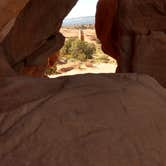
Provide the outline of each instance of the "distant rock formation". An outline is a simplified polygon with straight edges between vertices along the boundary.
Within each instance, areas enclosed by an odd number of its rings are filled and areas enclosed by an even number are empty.
[[[84,41],[85,40],[84,35],[84,31],[81,29],[80,28],[78,36],[79,40]]]

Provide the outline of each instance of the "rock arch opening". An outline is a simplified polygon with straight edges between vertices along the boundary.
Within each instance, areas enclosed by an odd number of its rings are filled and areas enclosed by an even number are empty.
[[[118,51],[119,55],[114,57],[118,62],[118,72],[143,73],[147,74],[158,80],[162,85],[166,86],[165,66],[166,63],[164,59],[159,57],[165,57],[165,29],[166,25],[165,20],[165,13],[166,5],[165,0],[160,0],[159,2],[153,1],[149,1],[146,3],[141,3],[141,1],[132,0],[130,3],[126,0],[119,1],[117,0],[99,0],[98,16],[102,16],[97,18],[98,26],[95,28],[102,44],[103,51],[114,56]],[[39,76],[43,75],[44,70],[48,65],[52,66],[54,61],[57,59],[58,50],[64,45],[64,37],[59,32],[63,20],[75,4],[76,4],[77,0],[69,0],[65,1],[59,0],[49,0],[44,6],[41,2],[41,0],[26,0],[22,1],[18,0],[2,0],[0,7],[1,14],[5,15],[0,20],[0,44],[1,54],[3,59],[0,63],[0,75],[11,74],[16,73],[27,74]],[[119,29],[121,40],[118,44],[118,31],[114,31]],[[140,13],[140,8],[145,10]],[[110,52],[110,51],[114,50],[114,54]]]
[[[109,56],[102,51],[100,42],[96,35],[95,26],[95,22],[96,8],[98,0],[94,0],[90,1],[86,0],[79,0],[75,6],[64,20],[60,32],[66,37],[65,43],[63,47],[59,53],[58,51],[58,57],[55,65],[47,70],[51,75],[49,77],[53,78],[66,75],[72,75],[90,73],[115,73],[117,65],[116,60]]]

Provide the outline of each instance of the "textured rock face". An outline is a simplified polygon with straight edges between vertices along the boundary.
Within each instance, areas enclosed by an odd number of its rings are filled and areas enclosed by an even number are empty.
[[[1,45],[4,51],[5,56],[9,64],[14,70],[19,71],[25,67],[27,68],[32,66],[36,66],[40,68],[47,66],[47,62],[48,56],[59,50],[63,45],[64,41],[64,37],[59,33],[59,29],[64,18],[75,4],[77,0],[49,0],[46,2],[42,0],[31,0],[19,3],[21,1],[17,0],[7,3],[7,1],[2,1],[5,3],[0,3],[0,7],[2,7],[6,4],[7,9],[8,5],[11,10],[16,10],[9,15],[5,20],[0,20],[0,24],[6,25],[7,29],[3,30],[3,40],[1,41]],[[7,24],[11,24],[10,26]]]
[[[119,35],[119,30],[117,22],[117,16],[116,18],[118,6],[118,1],[116,0],[99,0],[97,6],[96,19],[96,23],[95,25],[97,36],[100,40],[102,44],[102,48],[105,53],[110,55],[117,60],[117,59],[119,55],[119,49],[118,45]]]
[[[0,166],[66,166],[70,165],[75,166],[139,166],[147,165],[149,166],[166,165],[166,161],[165,157],[166,151],[166,101],[166,90],[161,87],[158,83],[148,76],[128,74],[85,75],[81,76],[66,77],[55,79],[35,78],[24,76],[18,76],[14,71],[22,69],[26,69],[34,75],[33,71],[40,75],[45,67],[48,55],[57,50],[63,45],[63,36],[58,32],[61,23],[64,17],[75,3],[77,1],[71,0],[40,0],[20,1],[0,0],[0,10],[5,6],[15,10],[6,16],[7,10],[4,18],[0,18],[0,28],[4,30],[1,37],[0,50]],[[49,65],[52,65],[59,53],[57,52],[49,58]],[[155,41],[158,41],[158,45],[153,45],[157,48],[161,46],[160,37],[154,35]],[[143,69],[137,63],[134,68]],[[143,46],[140,41],[140,50],[142,50]],[[11,4],[16,5],[18,8],[13,8]]]
[[[29,0],[1,0],[0,3],[0,17],[1,15],[0,20],[0,42],[1,42],[10,30],[12,27],[14,23],[16,18],[21,10],[22,10]]]
[[[162,85],[166,86],[166,77],[165,73],[166,69],[166,57],[165,59],[166,51],[166,13],[166,0],[148,0],[144,1],[140,0],[139,1],[135,0],[99,0],[97,13],[96,16],[96,28],[98,36],[103,44],[103,48],[105,52],[111,55],[117,59],[119,64],[118,71],[121,72],[130,72],[145,73],[150,75],[157,79]],[[107,21],[104,20],[107,19]]]
[[[70,165],[75,166],[109,166],[149,165],[153,166],[166,164],[165,153],[166,155],[166,125],[165,121],[166,117],[166,91],[156,82],[148,76],[130,75],[108,75],[87,75],[61,78],[57,79],[37,79],[25,77],[12,77],[4,78],[0,80],[0,137],[0,160],[1,166],[14,166],[55,166],[66,166]],[[2,104],[8,102],[8,106]],[[19,90],[25,87],[24,91]]]

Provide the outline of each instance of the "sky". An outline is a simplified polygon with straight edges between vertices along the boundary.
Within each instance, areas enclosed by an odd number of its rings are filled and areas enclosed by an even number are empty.
[[[85,16],[94,16],[96,11],[96,5],[98,0],[79,0],[76,5],[72,10],[67,17],[68,18],[84,17]]]

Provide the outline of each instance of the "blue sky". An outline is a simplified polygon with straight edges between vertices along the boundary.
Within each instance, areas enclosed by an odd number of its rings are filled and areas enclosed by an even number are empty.
[[[85,16],[94,16],[96,11],[96,5],[98,0],[79,0],[76,5],[72,10],[67,17],[68,18],[73,18]]]

